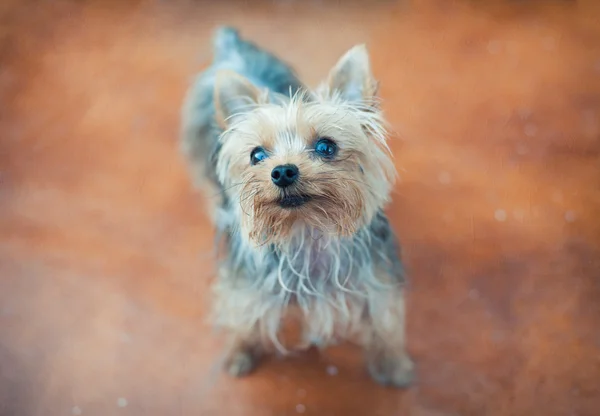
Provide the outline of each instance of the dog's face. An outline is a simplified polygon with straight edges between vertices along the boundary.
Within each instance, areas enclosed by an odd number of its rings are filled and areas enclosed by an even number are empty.
[[[215,90],[216,116],[225,130],[221,138],[222,145],[217,168],[219,178],[229,199],[238,209],[242,232],[256,244],[272,243],[278,245],[285,245],[293,231],[299,227],[309,227],[324,233],[340,236],[349,236],[368,223],[377,210],[387,202],[395,174],[386,143],[386,133],[376,99],[377,86],[371,74],[367,50],[360,45],[347,52],[332,70],[327,81],[316,92],[304,92],[293,97],[273,96],[258,89],[241,76],[230,72],[218,73]]]

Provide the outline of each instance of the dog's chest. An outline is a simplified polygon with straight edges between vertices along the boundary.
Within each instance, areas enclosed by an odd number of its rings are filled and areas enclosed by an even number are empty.
[[[311,293],[318,295],[325,295],[333,289],[342,289],[356,286],[359,273],[363,265],[358,257],[351,248],[338,244],[325,244],[312,241],[301,246],[295,247],[287,253],[278,256],[277,269],[277,274],[281,284],[286,288],[296,293],[300,292]]]

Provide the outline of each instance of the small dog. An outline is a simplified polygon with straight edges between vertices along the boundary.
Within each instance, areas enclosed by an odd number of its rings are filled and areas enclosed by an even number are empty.
[[[252,372],[263,354],[276,349],[287,353],[280,337],[282,324],[288,317],[296,317],[302,328],[302,339],[295,347],[326,346],[341,340],[354,341],[364,348],[370,373],[380,384],[407,387],[413,378],[413,364],[405,349],[404,275],[395,236],[382,209],[389,199],[396,173],[386,141],[386,128],[377,100],[377,84],[371,73],[368,53],[363,45],[349,50],[332,69],[326,82],[312,92],[303,85],[290,67],[276,57],[241,37],[234,28],[219,28],[214,38],[214,63],[200,75],[186,97],[182,120],[182,149],[188,160],[195,185],[205,189],[210,197],[209,209],[219,235],[223,236],[227,254],[220,268],[215,290],[214,321],[231,333],[233,342],[226,359],[226,370],[236,377]]]

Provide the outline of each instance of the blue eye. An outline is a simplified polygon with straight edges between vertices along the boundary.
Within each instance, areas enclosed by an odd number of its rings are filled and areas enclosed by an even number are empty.
[[[325,138],[320,138],[315,145],[315,152],[324,158],[330,159],[334,157],[337,152],[337,145],[332,140]]]
[[[250,160],[251,158],[251,165],[255,165],[268,157],[267,153],[264,149],[260,147],[256,147],[251,153]]]

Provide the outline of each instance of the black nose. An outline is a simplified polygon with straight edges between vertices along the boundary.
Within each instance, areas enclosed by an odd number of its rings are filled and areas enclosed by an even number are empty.
[[[297,166],[292,164],[288,164],[284,165],[280,165],[276,167],[272,170],[271,175],[273,183],[279,187],[284,188],[293,184],[297,179],[299,175],[299,171]]]

